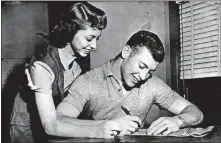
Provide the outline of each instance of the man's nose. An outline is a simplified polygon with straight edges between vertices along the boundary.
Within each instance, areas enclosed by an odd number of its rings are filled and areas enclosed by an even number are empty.
[[[146,80],[149,76],[149,70],[145,70],[147,71],[142,71],[140,74],[140,78],[142,81]]]

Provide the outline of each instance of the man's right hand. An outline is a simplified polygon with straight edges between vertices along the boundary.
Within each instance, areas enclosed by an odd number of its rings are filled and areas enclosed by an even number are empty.
[[[94,128],[96,130],[91,131],[91,137],[94,138],[114,138],[114,136],[118,134],[118,133],[122,131],[122,129],[119,124],[118,122],[110,120],[108,120],[104,122],[103,123],[98,125]]]
[[[139,117],[135,116],[131,116],[127,115],[126,116],[122,116],[114,119],[112,120],[108,120],[101,124],[97,126],[96,126],[95,130],[90,133],[94,134],[91,136],[94,138],[112,138],[116,135],[118,135],[122,136],[128,134],[130,134],[136,130],[137,130],[138,126],[141,125],[142,122]]]
[[[125,115],[127,116],[122,116],[114,119],[111,121],[113,121],[117,122],[120,126],[121,127],[121,131],[119,135],[122,136],[128,134],[130,134],[138,129],[139,126],[141,126],[142,122],[140,118],[136,116],[135,116]]]

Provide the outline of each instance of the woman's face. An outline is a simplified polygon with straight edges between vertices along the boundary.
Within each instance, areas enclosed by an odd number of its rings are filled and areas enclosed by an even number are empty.
[[[99,30],[96,28],[91,27],[86,25],[84,29],[79,30],[75,35],[72,41],[71,42],[72,46],[74,51],[81,55],[82,57],[86,57],[90,52],[92,49],[96,49],[96,45],[97,41],[101,35],[101,30]]]

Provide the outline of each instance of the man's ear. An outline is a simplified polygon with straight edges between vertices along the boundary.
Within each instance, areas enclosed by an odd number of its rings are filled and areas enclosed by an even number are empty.
[[[123,59],[127,58],[130,54],[131,53],[131,49],[129,45],[125,45],[122,50],[122,51],[121,55]]]

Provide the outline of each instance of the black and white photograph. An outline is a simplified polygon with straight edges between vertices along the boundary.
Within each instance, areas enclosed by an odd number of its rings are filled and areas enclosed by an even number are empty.
[[[157,143],[178,142],[203,142],[208,143],[221,142],[221,1],[204,0],[180,1],[120,0],[90,0],[88,1],[1,1],[1,142],[6,143],[44,143],[111,142],[115,143],[128,142],[145,143],[150,142]]]

